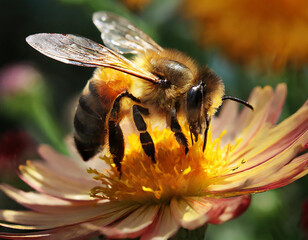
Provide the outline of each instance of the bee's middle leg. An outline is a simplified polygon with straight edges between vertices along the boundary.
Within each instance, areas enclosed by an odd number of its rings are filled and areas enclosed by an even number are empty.
[[[124,136],[119,124],[121,119],[119,119],[119,114],[121,109],[120,106],[120,101],[123,97],[127,97],[131,99],[136,102],[140,102],[140,100],[136,98],[131,94],[126,91],[123,92],[117,96],[113,103],[113,104],[108,121],[109,143],[109,150],[112,156],[113,156],[113,160],[121,177],[121,162],[124,157],[125,146],[124,145]]]
[[[171,120],[170,125],[171,131],[174,132],[174,135],[178,143],[184,146],[185,148],[185,154],[187,154],[188,150],[188,143],[187,139],[183,133],[180,125],[177,118],[177,112],[176,108],[173,108],[170,113]]]
[[[143,115],[147,116],[149,113],[148,109],[143,107],[139,105],[134,105],[133,108],[133,118],[138,131],[140,132],[140,141],[142,145],[142,147],[147,156],[149,156],[154,163],[156,162],[155,157],[155,147],[152,138],[148,132],[147,130],[147,126],[142,116]]]

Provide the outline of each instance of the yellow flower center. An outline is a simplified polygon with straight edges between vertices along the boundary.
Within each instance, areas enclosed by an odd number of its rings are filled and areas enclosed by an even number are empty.
[[[202,196],[206,195],[205,188],[215,181],[215,177],[229,172],[233,170],[229,165],[229,160],[228,155],[234,148],[229,144],[223,147],[220,146],[223,134],[212,142],[211,131],[209,133],[206,150],[202,152],[203,139],[199,137],[199,141],[190,146],[187,154],[185,155],[184,147],[179,145],[175,138],[173,133],[168,129],[161,130],[155,129],[149,130],[155,144],[156,157],[156,161],[155,165],[148,156],[144,152],[140,143],[139,136],[133,134],[128,137],[129,146],[126,146],[125,156],[122,162],[122,174],[121,179],[110,156],[106,155],[101,158],[110,166],[110,170],[104,170],[101,172],[95,169],[88,169],[88,172],[95,175],[94,179],[101,181],[102,185],[93,188],[90,193],[92,197],[99,198],[117,200],[132,200],[141,202],[148,201],[160,202],[169,201],[172,197],[183,196]],[[189,137],[189,132],[185,128],[184,134]]]

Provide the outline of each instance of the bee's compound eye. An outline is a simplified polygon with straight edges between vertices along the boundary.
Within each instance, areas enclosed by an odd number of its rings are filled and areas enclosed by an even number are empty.
[[[201,107],[203,99],[203,89],[204,87],[202,83],[201,82],[196,86],[194,86],[188,91],[187,96],[187,118],[190,125],[197,127],[198,126],[195,126],[200,124],[200,119]]]

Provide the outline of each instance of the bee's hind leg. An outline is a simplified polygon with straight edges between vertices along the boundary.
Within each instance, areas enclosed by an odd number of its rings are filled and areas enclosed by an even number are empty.
[[[148,109],[143,107],[139,105],[134,105],[133,108],[133,118],[138,131],[140,132],[140,141],[142,145],[142,147],[147,156],[149,156],[154,163],[156,163],[155,156],[155,147],[152,138],[148,132],[147,130],[147,126],[142,116],[143,115],[147,116],[149,113]]]
[[[119,119],[120,107],[120,101],[123,97],[127,97],[131,99],[136,102],[140,102],[139,99],[138,99],[131,94],[126,91],[123,92],[117,96],[113,103],[113,104],[108,121],[109,141],[109,150],[112,156],[113,156],[113,160],[115,164],[120,175],[121,177],[121,162],[124,156],[124,151],[125,149],[123,132],[122,131],[119,124],[121,119]]]
[[[177,118],[177,111],[175,107],[171,110],[170,115],[171,119],[170,124],[171,131],[174,132],[174,135],[178,143],[184,146],[185,148],[185,154],[187,154],[188,150],[188,143],[187,139],[183,133],[180,125]]]

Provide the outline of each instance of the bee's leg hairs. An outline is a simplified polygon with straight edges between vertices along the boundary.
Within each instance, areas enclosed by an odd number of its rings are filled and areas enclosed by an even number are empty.
[[[126,91],[123,92],[117,96],[113,103],[113,104],[108,121],[109,141],[109,148],[110,152],[113,157],[113,160],[121,177],[121,162],[124,156],[125,147],[124,142],[124,136],[119,124],[121,119],[120,120],[119,114],[121,109],[120,108],[120,101],[123,97],[127,97],[136,102],[140,102],[140,100],[133,96],[133,95]]]
[[[142,145],[142,147],[147,156],[149,156],[154,163],[156,162],[155,157],[155,147],[152,138],[148,132],[147,130],[147,126],[142,116],[143,115],[147,116],[150,114],[149,113],[148,109],[143,107],[139,105],[134,105],[133,108],[133,118],[138,131],[140,132],[140,141]]]

